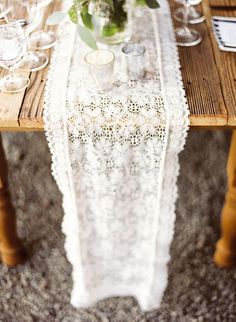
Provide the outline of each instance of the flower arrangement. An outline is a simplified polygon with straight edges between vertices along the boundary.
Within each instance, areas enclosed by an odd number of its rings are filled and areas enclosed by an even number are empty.
[[[147,6],[152,9],[155,9],[159,7],[157,0],[74,0],[72,5],[67,13],[61,12],[54,12],[47,20],[47,24],[51,25],[58,24],[68,14],[71,21],[78,26],[78,31],[81,38],[87,45],[93,49],[97,49],[97,41],[113,44],[115,43],[119,43],[125,40],[126,34],[126,30],[128,26],[129,10],[135,5]]]

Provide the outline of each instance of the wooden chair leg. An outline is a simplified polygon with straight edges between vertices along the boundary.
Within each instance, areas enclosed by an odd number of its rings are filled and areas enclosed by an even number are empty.
[[[0,137],[0,257],[2,262],[10,266],[14,266],[21,263],[25,260],[25,253],[16,232],[16,217],[15,212],[10,199],[10,195],[8,189],[7,180],[8,174],[7,163],[4,152],[2,144],[1,135]]]
[[[228,185],[228,190],[226,196],[225,203],[222,212],[222,221],[221,225],[222,235],[220,239],[216,245],[216,250],[214,256],[214,260],[217,266],[222,267],[228,267],[236,265],[236,131],[233,131],[230,148],[227,167]]]

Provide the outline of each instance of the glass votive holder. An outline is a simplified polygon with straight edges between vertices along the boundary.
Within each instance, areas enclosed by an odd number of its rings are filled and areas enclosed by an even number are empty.
[[[94,50],[90,52],[85,55],[84,59],[88,67],[89,74],[91,81],[91,85],[98,90],[105,91],[107,91],[111,89],[113,84],[114,72],[114,64],[115,58],[114,54],[110,51],[109,50],[97,49],[99,50]]]
[[[146,47],[141,44],[137,43],[128,43],[122,47],[122,53],[124,54],[125,60],[125,66],[127,75],[129,79],[134,80],[139,80],[143,78],[145,73],[144,69],[145,61],[144,62],[145,56],[145,48]]]

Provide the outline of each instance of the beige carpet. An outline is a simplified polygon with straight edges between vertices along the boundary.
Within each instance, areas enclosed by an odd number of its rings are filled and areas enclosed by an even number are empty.
[[[4,140],[10,167],[10,184],[13,195],[14,203],[17,209],[19,232],[27,247],[31,256],[28,262],[23,266],[11,270],[0,264],[0,322],[26,322],[30,321],[51,322],[142,322],[146,321],[171,322],[236,322],[236,270],[227,271],[217,269],[212,262],[212,256],[214,249],[214,244],[219,235],[219,229],[220,211],[222,206],[226,184],[225,169],[229,139],[229,133],[220,132],[192,131],[189,135],[186,148],[181,156],[181,174],[179,179],[180,195],[177,205],[177,217],[175,238],[172,247],[172,259],[170,265],[169,285],[159,310],[143,314],[134,298],[115,298],[104,300],[88,310],[76,310],[70,306],[69,301],[71,285],[71,268],[66,259],[63,247],[64,237],[61,232],[61,225],[63,213],[61,207],[61,197],[56,185],[50,173],[50,154],[43,134],[36,133],[19,134],[21,133],[4,134]]]

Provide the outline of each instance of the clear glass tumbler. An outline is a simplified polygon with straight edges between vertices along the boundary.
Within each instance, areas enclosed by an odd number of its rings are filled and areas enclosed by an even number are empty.
[[[94,50],[90,52],[85,55],[84,59],[88,67],[90,78],[91,76],[91,82],[92,86],[98,90],[103,91],[108,91],[112,88],[113,84],[114,70],[114,65],[115,57],[113,53],[111,51],[107,50],[97,49],[99,50]]]
[[[145,50],[146,52],[145,46],[142,45],[138,43],[128,43],[122,47],[122,53],[124,54],[125,58],[125,63],[126,73],[129,79],[134,80],[138,80],[143,78],[145,73],[144,69],[145,63],[144,61],[145,57]]]

